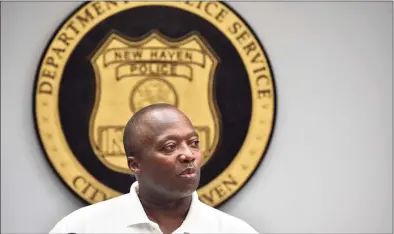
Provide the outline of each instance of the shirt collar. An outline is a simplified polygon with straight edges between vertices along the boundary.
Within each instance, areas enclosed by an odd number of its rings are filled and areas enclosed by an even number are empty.
[[[128,195],[128,200],[129,204],[126,208],[128,212],[127,212],[125,223],[126,226],[129,226],[137,224],[147,223],[151,222],[147,216],[139,199],[137,192],[138,187],[138,183],[137,181],[132,184],[130,188],[130,192]]]
[[[137,193],[138,185],[137,181],[131,185],[129,194],[127,194],[128,198],[127,198],[129,205],[126,206],[127,211],[125,216],[124,225],[129,226],[147,223],[152,223],[147,216],[139,198]],[[199,201],[197,192],[195,191],[192,195],[192,201],[187,215],[183,223],[182,223],[181,227],[186,226],[184,227],[190,226],[187,224],[191,222],[195,219],[193,217],[197,215],[197,209]]]

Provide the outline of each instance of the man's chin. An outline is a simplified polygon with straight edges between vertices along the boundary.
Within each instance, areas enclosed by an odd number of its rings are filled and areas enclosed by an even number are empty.
[[[173,191],[177,191],[180,193],[178,194],[182,194],[183,197],[186,197],[191,195],[197,190],[199,183],[199,178],[197,178],[197,179],[185,182],[183,181],[179,184],[176,187]]]

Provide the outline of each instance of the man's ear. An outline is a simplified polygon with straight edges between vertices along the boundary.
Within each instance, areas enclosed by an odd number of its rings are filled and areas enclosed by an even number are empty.
[[[140,171],[140,166],[137,159],[135,157],[131,156],[127,156],[127,160],[129,169],[130,169],[133,174],[138,174]]]

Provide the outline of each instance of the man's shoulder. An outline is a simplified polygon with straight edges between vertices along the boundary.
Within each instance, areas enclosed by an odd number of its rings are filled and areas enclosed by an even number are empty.
[[[122,208],[127,199],[128,194],[125,194],[120,196],[100,202],[90,205],[81,208],[71,213],[70,215],[66,216],[66,218],[83,217],[90,218],[94,216],[106,216],[113,215],[112,211],[117,209]]]
[[[209,214],[210,218],[213,218],[220,225],[220,229],[225,232],[234,233],[259,233],[245,221],[239,218],[224,212],[220,210],[207,205],[201,202],[201,208],[205,214]]]
[[[116,220],[114,215],[121,213],[120,211],[124,206],[127,199],[128,193],[111,199],[87,206],[78,209],[69,214],[59,221],[56,225],[52,230],[51,233],[61,233],[65,230],[73,230],[83,232],[86,227],[91,224],[95,225],[107,223],[110,220]]]

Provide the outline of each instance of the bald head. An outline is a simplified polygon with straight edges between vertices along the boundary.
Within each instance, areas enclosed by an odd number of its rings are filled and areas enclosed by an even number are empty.
[[[145,140],[148,140],[154,136],[156,131],[160,131],[160,126],[163,124],[176,121],[181,118],[187,121],[191,124],[190,120],[186,116],[186,115],[179,110],[174,106],[167,104],[154,104],[143,108],[137,112],[132,116],[128,122],[125,127],[123,141],[126,156],[131,156],[138,157],[141,149]]]

